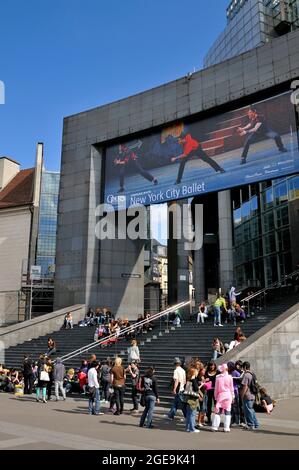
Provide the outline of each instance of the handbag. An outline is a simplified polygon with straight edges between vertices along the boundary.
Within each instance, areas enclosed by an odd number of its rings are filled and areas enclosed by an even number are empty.
[[[48,372],[44,371],[41,371],[40,376],[40,380],[42,381],[49,382],[50,380],[50,378]]]
[[[193,387],[192,382],[188,381],[186,385],[185,390],[184,389],[183,395],[194,398],[199,399],[200,396],[198,392],[193,391]]]

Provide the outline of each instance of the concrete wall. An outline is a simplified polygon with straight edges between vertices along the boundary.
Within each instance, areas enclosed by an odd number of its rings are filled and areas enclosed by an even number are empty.
[[[299,396],[299,303],[287,311],[250,337],[241,345],[228,353],[218,362],[221,363],[238,360],[247,361],[251,364],[251,370],[255,372],[259,383],[266,388],[269,393],[274,399],[283,398],[289,398]]]
[[[0,327],[11,324],[17,323],[18,319],[18,291],[12,291],[10,292],[0,292]]]
[[[99,243],[95,236],[95,227],[96,223],[95,208],[100,203],[102,163],[102,153],[107,141],[169,123],[196,114],[211,110],[218,113],[217,107],[237,100],[299,77],[299,55],[298,50],[299,30],[261,47],[217,65],[193,74],[190,78],[185,77],[131,97],[65,118],[63,133],[56,266],[55,293],[55,309],[77,303],[92,304],[102,306],[106,304],[121,316],[129,314],[134,317],[143,310],[143,248],[138,242],[120,241]],[[127,280],[122,277],[123,272],[141,274],[141,278]],[[225,282],[229,284],[229,278]]]
[[[7,291],[16,291],[20,289],[21,285],[21,272],[23,259],[28,259],[29,242],[30,238],[31,214],[29,207],[25,207],[23,208],[19,208],[6,210],[2,209],[0,213],[0,292]]]
[[[63,324],[66,313],[71,312],[73,317],[74,324],[78,323],[78,321],[84,318],[86,310],[85,305],[76,305],[63,309],[62,309],[32,320],[25,321],[15,325],[0,329],[0,343],[3,349],[7,349],[8,347],[20,344],[31,339],[37,338],[40,336],[52,333],[59,330]]]

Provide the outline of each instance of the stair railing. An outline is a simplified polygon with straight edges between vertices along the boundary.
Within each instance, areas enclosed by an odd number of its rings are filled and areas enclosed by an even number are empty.
[[[167,316],[167,320],[170,313],[176,310],[184,307],[190,304],[190,300],[188,300],[177,304],[162,311],[152,315],[148,318],[127,327],[123,329],[118,333],[113,333],[89,344],[84,346],[61,357],[62,362],[68,361],[79,355],[80,355],[102,345],[104,343],[112,339],[114,339],[124,335],[127,333],[131,333],[143,326],[148,324],[163,317]]]
[[[262,306],[262,305],[266,305],[266,298],[268,291],[275,288],[279,288],[286,284],[286,281],[296,276],[299,276],[299,269],[291,273],[283,276],[281,280],[277,281],[276,281],[268,286],[256,292],[249,295],[241,300],[241,304],[247,303],[247,314],[250,315],[250,303],[253,299],[255,301],[258,300],[259,302],[259,308],[263,307]]]

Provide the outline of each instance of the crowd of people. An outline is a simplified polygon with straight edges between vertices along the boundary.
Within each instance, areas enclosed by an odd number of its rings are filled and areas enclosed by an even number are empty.
[[[205,323],[205,320],[209,318],[209,317],[213,317],[215,327],[217,326],[222,327],[224,323],[230,323],[235,326],[239,323],[244,323],[246,319],[246,313],[245,306],[241,305],[237,302],[237,298],[241,293],[237,293],[235,287],[231,287],[230,291],[223,297],[221,293],[217,294],[216,300],[211,305],[207,305],[204,301],[198,306],[198,310],[196,314],[196,319],[197,323]]]
[[[259,428],[259,423],[256,417],[255,409],[269,414],[273,411],[275,403],[270,397],[265,389],[259,386],[255,375],[250,369],[249,362],[236,361],[221,365],[217,368],[215,361],[211,360],[206,366],[198,359],[193,359],[183,367],[180,359],[176,357],[172,383],[172,392],[174,396],[172,407],[166,417],[173,421],[178,409],[182,410],[186,423],[186,431],[198,433],[202,427],[209,426],[212,431],[218,431],[220,426],[222,414],[223,418],[224,431],[229,433],[231,424],[246,429],[254,430]]]
[[[124,366],[122,358],[118,357],[99,362],[94,354],[87,360],[83,360],[78,370],[71,368],[67,370],[59,357],[54,361],[42,354],[37,361],[32,361],[28,355],[24,357],[22,371],[10,370],[0,364],[0,390],[7,392],[17,392],[20,386],[24,388],[24,394],[31,395],[34,391],[36,401],[45,403],[52,399],[59,401],[60,395],[64,401],[70,393],[81,393],[88,398],[88,414],[93,415],[102,415],[102,403],[108,404],[108,410],[118,416],[124,412],[124,405],[126,385],[131,388],[132,415],[138,415],[141,406],[143,410],[138,424],[142,427],[153,428],[153,419],[155,406],[159,401],[158,380],[154,366],[150,367],[142,374],[140,367],[141,360],[137,341],[133,339],[127,351],[128,357],[127,366]],[[231,425],[240,426],[246,429],[257,429],[259,424],[254,410],[263,411],[269,414],[273,411],[275,403],[269,396],[266,390],[258,385],[257,380],[248,362],[237,361],[217,366],[213,359],[205,365],[197,358],[189,358],[184,364],[179,358],[175,358],[170,392],[174,395],[172,406],[165,418],[174,420],[178,408],[182,410],[186,426],[186,431],[198,433],[202,427],[207,426],[213,431],[219,431],[222,414],[224,423],[224,431],[229,433]]]
[[[50,400],[66,399],[69,394],[79,393],[88,398],[88,414],[93,415],[102,415],[102,403],[106,404],[109,411],[118,416],[124,412],[124,406],[126,386],[131,388],[132,415],[138,415],[141,406],[143,410],[139,422],[140,427],[152,428],[155,405],[159,402],[158,379],[154,365],[141,373],[141,357],[136,337],[139,333],[151,330],[154,326],[154,322],[140,323],[145,319],[149,320],[150,314],[138,316],[137,323],[141,326],[133,329],[128,319],[115,319],[108,309],[98,309],[94,311],[90,308],[79,326],[95,326],[95,341],[115,333],[115,341],[122,337],[128,341],[126,366],[121,357],[108,358],[100,363],[94,353],[88,360],[83,360],[79,368],[66,368],[58,354],[56,341],[49,336],[44,353],[36,360],[25,354],[21,370],[10,369],[0,364],[0,391],[22,395],[30,395],[34,393],[36,401],[46,403]],[[172,376],[171,389],[173,396],[173,404],[165,418],[173,420],[179,408],[183,412],[187,432],[198,433],[202,427],[207,426],[214,431],[219,430],[222,414],[224,423],[224,431],[228,433],[231,425],[242,426],[247,429],[257,429],[259,425],[255,413],[255,409],[271,414],[275,404],[269,396],[266,390],[258,385],[255,375],[251,372],[249,363],[240,361],[223,364],[217,368],[216,360],[246,339],[239,325],[231,342],[224,345],[217,336],[212,340],[212,358],[205,366],[199,358],[192,358],[182,361],[177,357],[174,362],[175,368]],[[213,307],[216,324],[221,325],[221,309],[230,310],[234,305],[236,292],[232,290],[228,302],[219,295]],[[66,314],[63,328],[72,328],[74,323],[70,314]],[[171,320],[177,324],[181,322],[180,311],[174,311]],[[201,315],[207,315],[206,306],[201,303],[200,310]],[[231,319],[236,325],[236,317],[227,317]]]

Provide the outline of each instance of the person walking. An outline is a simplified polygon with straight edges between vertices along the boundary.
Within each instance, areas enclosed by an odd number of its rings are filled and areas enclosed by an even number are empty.
[[[224,414],[224,432],[230,432],[231,414],[231,406],[234,399],[234,392],[233,381],[232,376],[228,374],[228,369],[227,364],[222,364],[219,368],[220,374],[216,378],[214,395],[216,402],[214,413],[214,416],[212,424],[212,431],[218,431],[220,425],[221,419],[221,415]]]
[[[157,380],[156,380],[154,367],[150,367],[142,378],[141,381],[141,390],[143,394],[144,398],[145,407],[140,420],[139,426],[143,427],[146,419],[146,427],[150,429],[154,427],[152,423],[153,419],[154,408],[156,403],[160,403],[158,392]]]
[[[184,395],[186,400],[186,432],[198,433],[201,431],[195,428],[196,422],[196,413],[199,406],[199,387],[197,379],[198,374],[198,370],[194,367],[190,367],[187,371],[186,380],[187,378],[186,386],[184,391]]]
[[[124,405],[124,401],[125,385],[126,375],[124,367],[122,365],[122,358],[116,357],[114,366],[111,370],[111,383],[113,387],[114,391],[116,406],[116,410],[114,415],[119,415],[123,413]]]
[[[183,399],[182,394],[184,390],[186,383],[186,374],[185,370],[181,366],[181,361],[179,357],[176,357],[174,360],[175,369],[174,369],[172,381],[172,394],[174,395],[173,402],[172,406],[169,412],[166,416],[168,419],[173,420],[175,416],[178,409],[181,408],[183,412],[184,416],[186,416],[186,412],[184,404],[182,400]]]
[[[247,426],[247,429],[254,430],[259,428],[259,423],[256,416],[253,406],[254,408],[255,397],[257,392],[256,385],[256,378],[254,374],[250,370],[250,363],[246,361],[243,364],[244,375],[241,382],[242,386],[240,393],[241,398],[243,403],[244,413]]]
[[[55,391],[55,395],[56,401],[59,401],[59,388],[60,390],[64,401],[65,399],[66,401],[66,393],[65,389],[63,385],[64,378],[66,374],[66,370],[64,365],[62,362],[60,357],[57,357],[56,362],[54,366],[53,376]]]
[[[89,398],[89,405],[88,409],[89,415],[101,415],[104,413],[100,413],[100,397],[98,375],[99,363],[95,361],[91,363],[91,366],[88,372],[88,376]]]

